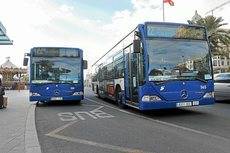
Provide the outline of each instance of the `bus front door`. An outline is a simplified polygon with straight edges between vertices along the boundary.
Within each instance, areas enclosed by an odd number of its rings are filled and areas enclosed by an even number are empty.
[[[138,65],[138,54],[134,53],[128,53],[126,57],[125,63],[126,67],[125,83],[125,87],[126,99],[127,99],[129,103],[131,103],[135,105],[138,101],[138,91],[139,79],[138,70],[139,72]]]

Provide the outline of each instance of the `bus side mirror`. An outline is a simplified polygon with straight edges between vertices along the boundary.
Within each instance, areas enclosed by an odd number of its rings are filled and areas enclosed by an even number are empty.
[[[140,53],[141,48],[141,44],[140,40],[135,40],[134,39],[133,44],[134,53]]]
[[[23,61],[23,66],[27,66],[28,64],[28,58],[25,57]]]
[[[83,69],[88,69],[88,64],[87,60],[83,60]]]
[[[211,36],[208,36],[208,42],[210,42]]]

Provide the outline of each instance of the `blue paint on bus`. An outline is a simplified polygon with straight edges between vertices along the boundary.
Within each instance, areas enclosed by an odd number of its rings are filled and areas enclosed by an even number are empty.
[[[206,28],[201,26],[177,23],[157,22],[145,22],[144,24],[140,24],[121,40],[117,43],[103,56],[95,63],[96,69],[92,84],[94,92],[100,97],[114,100],[118,102],[120,106],[127,105],[142,110],[163,109],[170,108],[187,107],[214,104],[214,90],[213,73],[210,49]],[[139,48],[139,52],[135,52],[135,48]]]

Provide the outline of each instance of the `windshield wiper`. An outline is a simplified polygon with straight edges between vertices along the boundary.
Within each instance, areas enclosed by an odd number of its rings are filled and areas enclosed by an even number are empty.
[[[192,76],[192,78],[189,79],[189,78],[186,79],[183,79],[183,80],[197,80],[202,82],[207,83],[207,80],[198,77],[194,77]],[[188,77],[188,76],[185,76]],[[182,80],[182,79],[181,80]]]
[[[34,84],[40,85],[49,84],[56,84],[58,82],[41,82],[39,83],[31,83]]]
[[[161,85],[172,81],[177,81],[174,79],[169,79],[169,80],[155,81],[153,82],[157,85]]]
[[[195,77],[195,80],[198,80],[202,82],[207,83],[208,81],[204,79],[197,77]]]
[[[161,85],[164,84],[168,82],[175,81],[181,81],[192,80],[194,79],[171,79],[169,80],[155,81],[153,82],[157,85]],[[195,77],[194,80],[197,80],[202,82],[207,83],[207,80],[197,77]]]

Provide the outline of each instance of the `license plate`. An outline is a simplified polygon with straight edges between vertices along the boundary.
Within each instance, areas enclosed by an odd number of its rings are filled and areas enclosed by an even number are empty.
[[[61,97],[52,97],[51,100],[63,100],[63,98]]]
[[[199,101],[193,101],[193,106],[198,106],[199,105]]]
[[[192,106],[192,102],[179,102],[181,103],[176,103],[176,107],[185,107]]]

